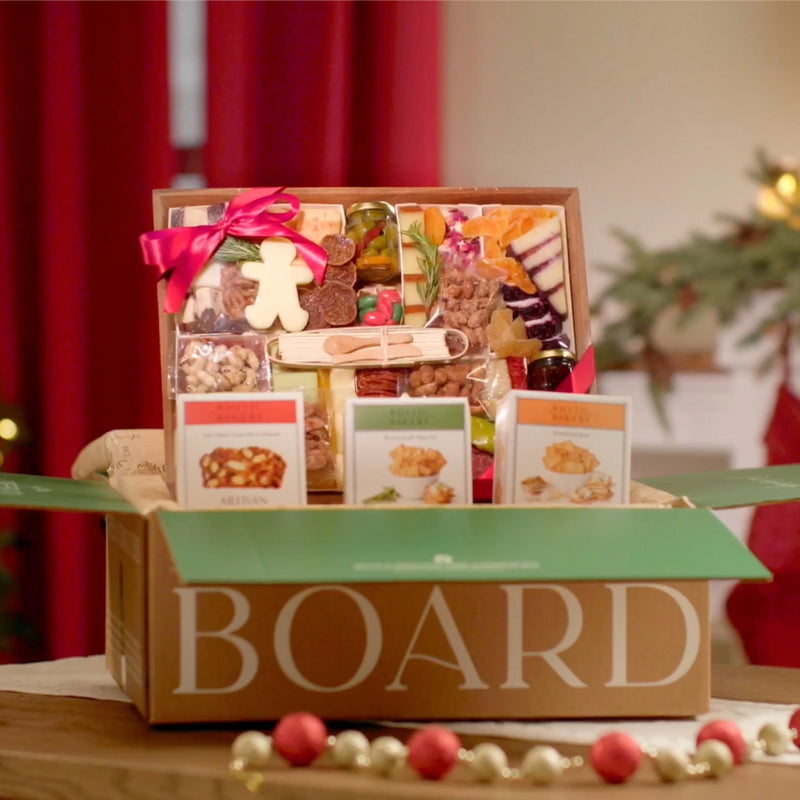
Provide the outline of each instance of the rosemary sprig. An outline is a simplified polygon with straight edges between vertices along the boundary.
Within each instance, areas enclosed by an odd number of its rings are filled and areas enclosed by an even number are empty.
[[[428,313],[438,297],[440,286],[440,277],[443,260],[436,243],[423,232],[419,222],[414,222],[408,229],[401,232],[412,241],[420,256],[420,266],[424,280],[418,290]]]
[[[215,260],[223,262],[233,262],[256,261],[260,260],[260,254],[259,247],[256,243],[230,236],[226,237],[214,255]]]

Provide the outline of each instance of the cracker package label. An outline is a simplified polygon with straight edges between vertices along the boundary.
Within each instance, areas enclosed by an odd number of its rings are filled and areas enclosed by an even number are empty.
[[[497,420],[494,498],[495,503],[537,503],[583,505],[623,504],[629,502],[630,478],[630,398],[593,395],[572,395],[549,392],[513,391],[501,402]]]
[[[399,505],[463,505],[471,502],[472,479],[470,465],[469,408],[466,398],[413,400],[407,398],[396,401],[355,399],[348,401],[346,426],[345,475],[345,502],[360,505],[388,504]]]
[[[274,393],[180,395],[178,399],[178,502],[185,508],[236,508],[302,504],[306,502],[306,480],[303,420],[303,395],[299,392],[272,392]]]

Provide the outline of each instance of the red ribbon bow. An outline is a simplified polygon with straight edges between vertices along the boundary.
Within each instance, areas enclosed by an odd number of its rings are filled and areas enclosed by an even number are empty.
[[[290,239],[312,271],[318,283],[323,283],[327,264],[327,254],[324,249],[284,224],[295,217],[300,207],[300,201],[296,196],[284,193],[282,188],[247,189],[232,200],[223,219],[218,224],[158,230],[139,236],[145,264],[158,267],[160,276],[169,275],[164,307],[165,311],[171,313],[179,312],[193,281],[228,235],[244,237],[266,237],[278,236]],[[284,211],[271,211],[276,203],[286,203],[290,207]]]

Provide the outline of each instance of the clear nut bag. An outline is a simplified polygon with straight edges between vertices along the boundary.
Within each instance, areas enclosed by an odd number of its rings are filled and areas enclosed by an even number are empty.
[[[182,335],[177,337],[175,367],[171,380],[173,392],[181,393],[242,392],[264,391],[267,387],[268,371],[263,337],[258,335],[246,336],[208,336]]]

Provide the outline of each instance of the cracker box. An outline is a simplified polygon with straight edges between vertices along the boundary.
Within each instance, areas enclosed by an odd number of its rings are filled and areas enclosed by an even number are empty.
[[[583,505],[623,504],[628,502],[630,491],[630,439],[631,411],[629,398],[600,395],[581,395],[556,392],[512,391],[499,403],[495,452],[494,503],[537,503]]]
[[[710,675],[709,580],[716,579],[767,579],[769,573],[709,509],[684,507],[670,495],[653,494],[665,503],[598,508],[491,506],[392,509],[339,506],[257,511],[167,511],[170,502],[161,477],[117,473],[113,479],[131,499],[142,495],[162,510],[145,513],[103,482],[2,475],[0,499],[4,505],[108,512],[107,662],[110,671],[151,723],[256,722],[305,708],[329,719],[505,719],[693,716],[708,710]],[[799,498],[800,468],[792,466],[717,475],[717,490],[693,476],[671,484],[676,492],[700,484],[704,496],[738,504]]]
[[[472,480],[470,458],[470,414],[466,398],[432,398],[420,399],[402,398],[396,401],[360,399],[348,400],[346,430],[348,438],[346,445],[345,502],[354,505],[469,505],[472,501]]]
[[[307,497],[304,439],[302,435],[303,397],[301,392],[271,392],[261,393],[180,395],[177,399],[177,501],[183,508],[223,508],[304,505]]]

